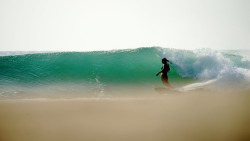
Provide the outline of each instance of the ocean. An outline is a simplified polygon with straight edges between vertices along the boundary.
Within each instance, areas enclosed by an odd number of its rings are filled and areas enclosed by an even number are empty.
[[[157,94],[154,88],[164,87],[159,76],[157,78],[156,73],[159,72],[162,66],[161,62],[161,58],[166,57],[170,62],[169,82],[173,86],[175,90],[185,93],[190,91],[199,90],[212,92],[230,92],[234,93],[241,92],[250,92],[250,51],[246,50],[219,50],[205,49],[189,50],[154,47],[146,47],[144,48],[130,49],[103,51],[79,52],[0,52],[0,100],[5,99],[47,98],[74,98],[90,96],[92,97],[109,96],[115,96],[121,93],[140,93],[142,96],[145,92],[153,94]]]

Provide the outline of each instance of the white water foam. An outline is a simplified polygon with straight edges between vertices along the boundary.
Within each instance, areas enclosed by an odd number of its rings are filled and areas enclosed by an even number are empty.
[[[230,58],[225,56],[222,52],[216,51],[210,49],[194,50],[192,51],[188,50],[184,50],[168,49],[158,48],[159,54],[161,58],[165,57],[170,60],[175,68],[177,69],[177,73],[182,77],[188,77],[196,79],[199,82],[183,87],[182,90],[189,90],[204,87],[202,88],[206,88],[216,90],[231,90],[229,91],[236,90],[250,90],[250,63],[245,57],[239,56],[235,59],[239,59],[241,61],[236,61]]]

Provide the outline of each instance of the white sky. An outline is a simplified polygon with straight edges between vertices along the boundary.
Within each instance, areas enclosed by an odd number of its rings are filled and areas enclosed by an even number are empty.
[[[187,49],[202,48],[225,49],[250,49],[250,0],[0,0],[0,51],[50,51],[78,51],[101,50],[158,46],[172,48],[182,48]]]

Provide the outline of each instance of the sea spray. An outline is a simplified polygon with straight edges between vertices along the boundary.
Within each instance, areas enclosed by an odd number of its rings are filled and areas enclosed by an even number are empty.
[[[230,91],[234,90],[239,91],[243,90],[244,91],[250,89],[249,81],[250,71],[250,61],[246,59],[250,56],[241,56],[233,54],[230,54],[225,51],[217,51],[210,49],[188,50],[182,50],[170,49],[158,48],[158,52],[161,57],[168,56],[170,61],[174,64],[177,71],[178,75],[182,77],[182,78],[187,77],[196,79],[198,83],[202,82],[206,83],[208,81],[213,80],[213,83],[210,83],[202,88],[219,91],[221,90],[223,91],[227,90]]]

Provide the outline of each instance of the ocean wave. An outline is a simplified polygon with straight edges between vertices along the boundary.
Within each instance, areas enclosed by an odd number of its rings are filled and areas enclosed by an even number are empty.
[[[2,91],[6,91],[6,88],[26,87],[30,88],[55,84],[59,87],[65,87],[66,84],[73,85],[88,86],[87,88],[97,89],[96,88],[104,89],[113,85],[144,85],[152,87],[161,86],[160,78],[155,76],[162,66],[161,62],[161,58],[166,57],[171,63],[171,68],[168,74],[170,83],[174,86],[179,87],[183,87],[197,83],[205,83],[206,85],[202,85],[203,88],[216,90],[219,89],[225,90],[227,88],[234,89],[250,89],[250,61],[248,60],[248,56],[242,56],[238,53],[236,54],[224,51],[218,51],[210,49],[188,50],[173,49],[157,47],[152,47],[148,48],[144,48],[121,50],[104,51],[82,52],[29,52],[6,53],[0,57],[0,86]],[[212,83],[206,83],[208,81]]]

